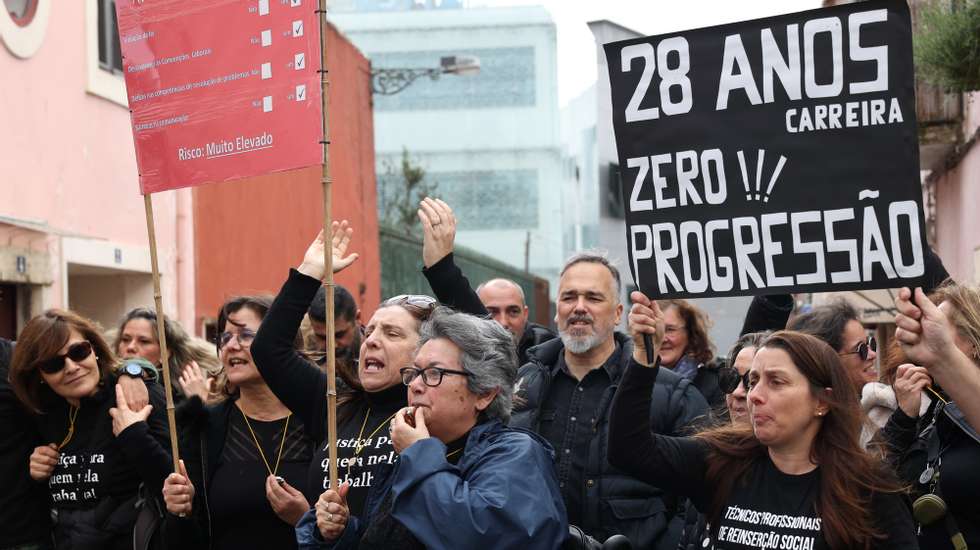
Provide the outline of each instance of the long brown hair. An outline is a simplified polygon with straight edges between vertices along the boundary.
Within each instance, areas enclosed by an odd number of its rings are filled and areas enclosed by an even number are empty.
[[[678,315],[683,319],[688,337],[688,343],[684,353],[693,357],[699,362],[706,364],[714,359],[714,347],[709,337],[708,331],[711,325],[709,317],[701,310],[686,300],[678,299],[658,301],[663,312],[670,308],[676,308]]]
[[[811,445],[811,461],[820,467],[820,491],[815,510],[821,516],[823,536],[830,548],[870,548],[873,539],[884,536],[875,531],[870,511],[870,500],[874,493],[901,491],[900,487],[881,462],[861,448],[859,441],[862,418],[858,402],[853,398],[852,385],[836,352],[827,344],[814,336],[792,331],[779,331],[766,338],[759,346],[784,350],[809,382],[811,394],[828,406],[822,424]],[[723,426],[704,431],[696,436],[710,446],[706,476],[707,485],[717,488],[708,512],[709,521],[716,529],[735,483],[744,477],[755,462],[766,456],[768,450],[754,435],[750,427]]]
[[[15,347],[10,367],[9,378],[14,393],[25,406],[36,413],[42,413],[45,405],[51,403],[53,399],[60,399],[49,386],[42,383],[42,378],[38,368],[40,362],[56,356],[69,340],[72,328],[91,344],[96,357],[100,376],[100,381],[104,381],[107,375],[116,364],[115,356],[103,337],[101,330],[96,323],[69,310],[50,309],[28,321],[20,335]]]

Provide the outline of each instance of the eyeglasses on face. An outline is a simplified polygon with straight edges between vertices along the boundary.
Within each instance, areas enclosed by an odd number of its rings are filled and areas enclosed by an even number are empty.
[[[242,328],[238,333],[224,332],[218,337],[218,345],[219,349],[223,348],[230,343],[233,338],[237,338],[239,345],[243,347],[249,347],[256,336],[256,332],[246,328]]]
[[[675,336],[686,330],[686,326],[681,325],[677,326],[673,325],[665,325],[665,335],[670,336]]]
[[[853,354],[857,354],[862,361],[868,358],[870,351],[877,352],[877,342],[875,336],[868,336],[867,341],[859,343],[854,350],[838,354],[841,356]]]
[[[735,367],[726,366],[718,369],[719,383],[719,387],[724,393],[729,394],[733,393],[737,388],[740,383],[746,392],[750,391],[749,376],[749,370],[740,375]]]
[[[93,350],[92,344],[87,341],[82,341],[74,344],[69,347],[65,354],[55,356],[39,362],[37,365],[40,370],[47,374],[54,374],[59,372],[65,368],[66,364],[65,358],[77,363],[86,359],[92,354]]]
[[[421,376],[422,381],[426,386],[433,387],[439,386],[443,380],[443,376],[447,374],[468,377],[472,375],[470,373],[463,371],[450,370],[437,367],[428,367],[424,369],[420,369],[413,367],[406,367],[399,370],[402,377],[402,381],[404,385],[408,386],[416,377]]]

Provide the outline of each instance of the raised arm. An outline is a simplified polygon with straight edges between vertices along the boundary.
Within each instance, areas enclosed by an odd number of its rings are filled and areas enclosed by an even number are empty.
[[[789,294],[778,294],[776,295],[760,295],[754,297],[746,313],[740,335],[768,330],[776,331],[784,329],[794,306],[793,296]]]
[[[643,334],[651,334],[655,350],[659,349],[664,333],[663,313],[655,303],[639,292],[633,292],[631,296],[634,303],[629,315],[629,330],[634,342],[633,356],[621,380],[611,407],[610,418],[608,460],[612,465],[645,482],[674,493],[691,497],[698,507],[704,504],[704,483],[707,449],[706,445],[692,438],[666,436],[652,433],[649,415],[653,390],[659,367],[659,358],[652,364],[647,363]]]
[[[322,230],[307,250],[300,268],[292,270],[262,323],[251,347],[253,359],[262,377],[273,392],[291,411],[302,419],[306,428],[315,439],[322,439],[324,435],[327,377],[326,373],[308,360],[294,348],[295,337],[304,316],[321,283],[324,273],[324,240]],[[352,232],[345,221],[333,225],[332,242],[335,272],[342,270],[356,260],[357,254],[345,256]]]
[[[909,360],[916,364],[924,366],[933,380],[949,394],[965,416],[966,421],[976,430],[980,429],[980,400],[976,399],[980,392],[980,369],[976,361],[962,351],[954,342],[954,328],[943,311],[929,300],[921,288],[915,289],[914,298],[909,288],[902,288],[895,301],[897,310],[895,336]],[[974,358],[980,354],[980,350],[973,349]]]
[[[439,302],[463,312],[479,316],[487,316],[488,312],[462,272],[454,262],[453,253],[457,220],[448,204],[441,200],[427,197],[421,202],[418,215],[423,228],[423,273]]]

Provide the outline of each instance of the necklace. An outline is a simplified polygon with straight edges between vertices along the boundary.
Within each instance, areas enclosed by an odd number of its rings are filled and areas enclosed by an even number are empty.
[[[75,427],[75,422],[79,412],[80,408],[71,405],[68,413],[69,423],[67,434],[63,440],[58,446],[59,451],[67,445],[74,435]]]
[[[360,454],[364,448],[368,446],[366,443],[362,444],[363,439],[362,438],[367,421],[370,415],[371,410],[369,406],[364,419],[362,423],[355,446],[354,457]],[[391,421],[397,413],[397,411],[377,426],[367,437],[368,440],[372,439],[384,425]]]
[[[270,465],[258,440],[254,431],[251,426],[248,418],[244,412],[240,411],[245,421],[247,427],[263,461],[270,475],[275,477],[277,474],[282,456],[285,443],[287,437],[289,421],[291,417],[291,413],[288,414],[285,420],[283,428],[283,433],[277,458],[274,470]]]
[[[460,453],[465,449],[461,448],[460,448],[445,455],[446,459],[448,459]]]
[[[364,431],[371,412],[370,406],[368,407],[356,441],[353,455],[347,461],[346,477],[349,478],[351,469],[356,457],[369,445],[365,443],[362,445]],[[397,413],[397,411],[377,426],[367,437],[368,440],[372,439],[384,425],[390,422]]]

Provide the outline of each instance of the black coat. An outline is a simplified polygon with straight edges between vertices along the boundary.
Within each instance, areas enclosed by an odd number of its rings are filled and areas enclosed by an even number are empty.
[[[423,269],[423,273],[438,301],[459,311],[485,318],[489,317],[489,313],[463,273],[454,262],[453,254],[451,253],[428,268]],[[517,345],[517,351],[519,364],[524,364],[531,361],[527,353],[529,349],[557,337],[555,333],[548,328],[538,324],[528,322]]]
[[[583,524],[579,526],[591,536],[603,540],[614,534],[623,534],[631,540],[634,548],[673,549],[680,535],[683,502],[653,486],[642,482],[611,466],[606,458],[608,443],[608,412],[620,378],[632,353],[632,342],[626,335],[615,333],[617,344],[622,347],[620,363],[613,369],[614,379],[604,393],[597,411],[596,427],[591,441],[586,476],[597,481],[588,488],[582,500],[588,508],[582,512]],[[687,436],[708,413],[707,403],[690,382],[665,369],[661,369],[656,382],[650,413],[652,426],[659,433]],[[539,408],[547,401],[551,381],[556,374],[559,356],[565,351],[561,339],[555,339],[529,350],[531,360],[519,370],[517,392],[510,425],[539,432]]]

